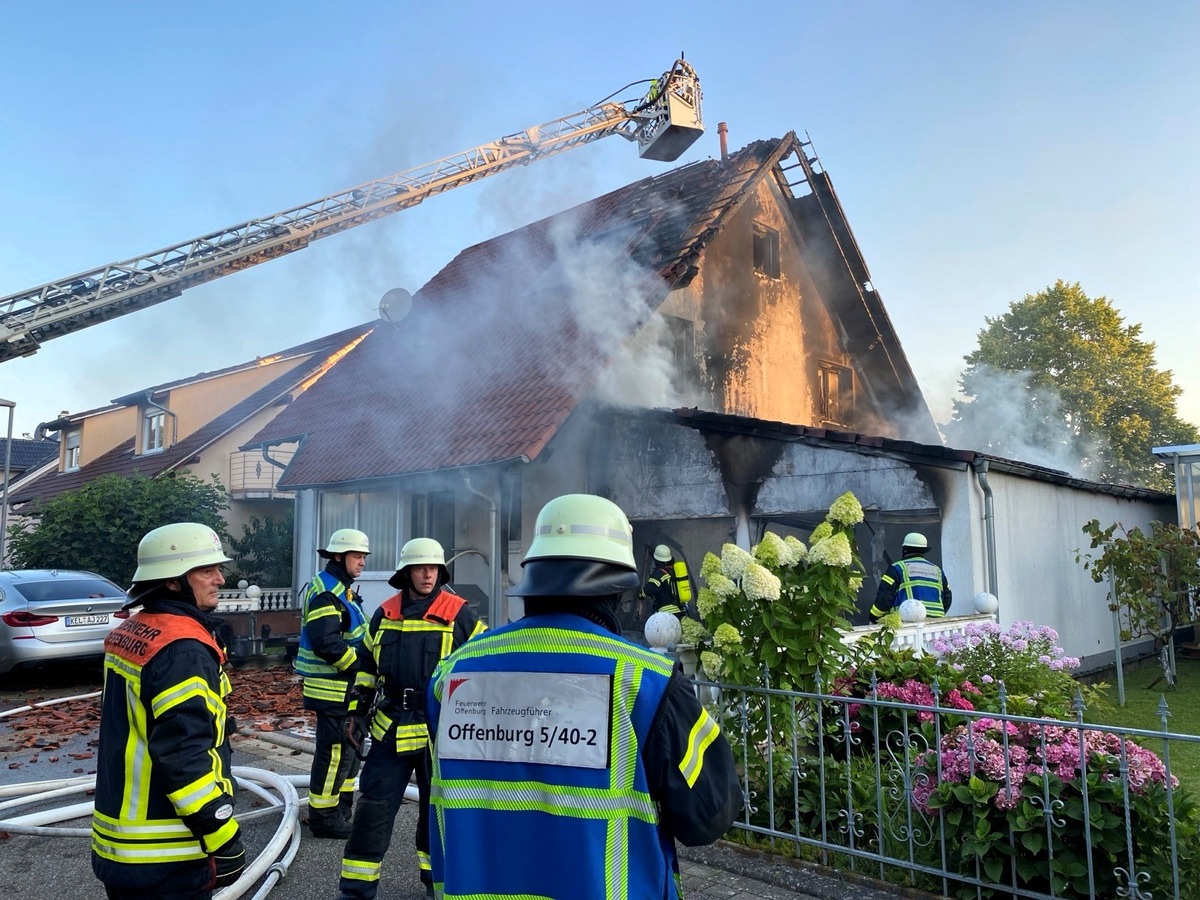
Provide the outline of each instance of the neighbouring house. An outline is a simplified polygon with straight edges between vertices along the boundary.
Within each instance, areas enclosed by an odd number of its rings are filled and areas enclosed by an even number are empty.
[[[29,473],[33,472],[57,457],[59,452],[59,443],[55,440],[38,435],[33,438],[13,438],[7,452],[0,443],[0,460],[7,453],[9,484],[11,489]]]
[[[206,480],[212,474],[230,491],[231,504],[225,515],[232,534],[239,536],[253,514],[266,519],[289,509],[294,496],[277,485],[285,460],[268,460],[260,453],[240,450],[240,445],[325,374],[343,356],[365,338],[373,326],[367,323],[235,366],[158,385],[116,399],[106,407],[62,416],[39,426],[39,433],[56,432],[55,453],[39,472],[14,485],[9,498],[14,523],[43,501],[79,487],[100,476],[111,474],[156,477],[185,469]]]
[[[396,324],[380,324],[328,373],[241,446],[288,463],[277,484],[296,495],[296,585],[305,582],[320,564],[314,551],[332,530],[352,525],[370,534],[373,552],[360,583],[369,605],[383,601],[403,541],[431,535],[446,547],[455,584],[495,623],[521,615],[520,601],[503,598],[503,589],[520,578],[519,562],[543,502],[566,491],[599,492],[617,500],[631,516],[641,560],[662,535],[676,540],[697,568],[702,553],[730,540],[749,547],[767,526],[804,536],[841,492],[852,489],[869,511],[859,537],[868,571],[859,606],[869,608],[876,581],[907,530],[924,529],[954,582],[956,612],[972,611],[972,596],[990,588],[1001,598],[1001,619],[1032,618],[1058,626],[1074,655],[1096,659],[1113,648],[1105,594],[1073,559],[1087,519],[1141,521],[1170,515],[1170,495],[1082,482],[1052,470],[941,446],[938,432],[826,173],[794,134],[750,145],[725,159],[696,162],[644,180],[462,251],[415,295],[411,312]],[[625,624],[637,630],[643,611],[633,607]]]

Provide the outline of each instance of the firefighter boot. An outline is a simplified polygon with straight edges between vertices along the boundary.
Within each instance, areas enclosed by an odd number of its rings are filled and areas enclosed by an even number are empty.
[[[324,838],[344,840],[350,836],[352,822],[343,816],[340,807],[336,807],[326,810],[315,810],[310,807],[308,823],[312,834],[314,838]]]

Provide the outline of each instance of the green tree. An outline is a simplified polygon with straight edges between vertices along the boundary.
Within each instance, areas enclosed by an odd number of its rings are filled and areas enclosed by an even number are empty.
[[[222,511],[228,507],[228,494],[214,475],[209,483],[184,471],[159,477],[106,475],[93,480],[75,491],[65,492],[41,504],[29,513],[35,524],[29,531],[18,525],[9,529],[9,544],[13,565],[22,568],[62,568],[94,571],[123,586],[130,584],[136,567],[136,550],[141,537],[151,529],[175,522],[192,521],[208,525],[224,538],[228,537]]]
[[[1128,325],[1106,297],[1089,298],[1079,286],[1061,281],[1014,304],[1004,316],[984,318],[987,325],[979,334],[979,348],[967,356],[960,384],[965,400],[955,401],[953,419],[944,428],[949,443],[1039,463],[1047,458],[1075,461],[1072,471],[1090,479],[1173,490],[1173,483],[1165,466],[1150,453],[1153,446],[1196,443],[1200,436],[1195,426],[1178,418],[1177,401],[1181,392],[1170,371],[1155,367],[1155,344],[1141,339],[1141,325]]]
[[[1174,688],[1176,675],[1172,657],[1164,650],[1173,644],[1178,630],[1196,621],[1194,594],[1196,585],[1200,583],[1200,533],[1177,525],[1152,522],[1148,532],[1136,527],[1128,530],[1119,522],[1102,529],[1098,520],[1093,519],[1081,529],[1091,538],[1090,549],[1102,551],[1097,555],[1077,551],[1077,557],[1098,584],[1112,579],[1110,608],[1121,611],[1121,636],[1124,641],[1143,636],[1153,637],[1167,683]]]
[[[257,516],[251,516],[248,525],[244,525],[242,538],[230,537],[229,541],[236,568],[228,580],[236,582],[240,577],[263,588],[291,586],[292,578],[294,511],[289,507],[286,514],[277,518],[271,517],[261,519]]]

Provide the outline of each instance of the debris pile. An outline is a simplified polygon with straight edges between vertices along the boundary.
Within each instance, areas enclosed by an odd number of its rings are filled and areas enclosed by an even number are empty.
[[[99,696],[71,700],[51,706],[35,707],[0,720],[0,752],[7,761],[7,767],[13,769],[40,762],[67,763],[92,759],[98,740],[100,713]],[[229,670],[232,690],[227,702],[229,713],[236,721],[236,727],[247,727],[256,731],[290,731],[312,734],[315,717],[302,709],[301,679],[284,665],[261,669]],[[53,698],[38,691],[30,691],[19,705],[33,705]],[[75,768],[75,774],[83,774],[84,768]],[[94,763],[86,771],[94,771]],[[61,749],[69,743],[68,751]]]

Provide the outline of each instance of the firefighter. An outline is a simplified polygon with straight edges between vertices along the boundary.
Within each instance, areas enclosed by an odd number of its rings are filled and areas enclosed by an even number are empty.
[[[649,574],[641,592],[642,597],[652,602],[652,612],[666,612],[674,615],[681,620],[687,615],[688,607],[692,595],[691,582],[686,563],[683,559],[674,559],[671,548],[665,544],[660,544],[655,547],[653,554],[655,565]]]
[[[390,843],[394,821],[410,779],[415,771],[419,800],[419,814],[415,838],[419,876],[429,896],[433,896],[428,823],[430,780],[429,740],[425,712],[426,689],[436,663],[486,628],[463,599],[444,586],[450,580],[442,546],[434,539],[414,538],[401,549],[400,567],[388,583],[399,590],[371,617],[370,636],[377,676],[375,684],[360,692],[359,716],[374,708],[370,723],[371,744],[360,782],[361,796],[344,853],[339,887],[341,898],[375,898],[383,861]],[[351,723],[351,734],[357,732],[356,723]]]
[[[902,559],[892,564],[881,578],[876,598],[870,612],[871,621],[878,620],[894,607],[898,607],[906,600],[914,598],[924,604],[927,618],[939,618],[945,616],[951,605],[952,595],[945,574],[941,568],[926,558],[928,542],[925,536],[918,532],[910,532],[905,536],[902,547]]]
[[[582,900],[676,900],[680,895],[675,839],[690,846],[712,843],[731,826],[744,802],[730,747],[678,663],[622,638],[616,611],[622,594],[638,587],[631,528],[625,514],[609,500],[586,494],[568,494],[549,501],[538,514],[520,583],[507,592],[525,600],[525,617],[477,637],[439,666],[427,698],[429,729],[433,738],[432,857],[434,883],[445,897],[537,897]]]
[[[92,868],[112,900],[140,898],[209,899],[215,889],[235,883],[244,868],[245,852],[233,810],[235,783],[231,774],[226,698],[231,687],[223,668],[226,657],[213,632],[218,622],[209,615],[217,606],[226,558],[217,533],[201,523],[175,523],[151,530],[139,541],[136,569],[125,610],[137,610],[106,637],[102,705],[92,831]]]
[[[309,827],[314,837],[344,839],[349,836],[353,801],[353,783],[360,763],[347,737],[346,726],[358,673],[371,664],[366,618],[352,584],[361,575],[370,551],[366,533],[346,527],[333,532],[326,547],[316,552],[328,561],[324,570],[314,577],[303,594],[301,637],[295,664],[296,671],[303,676],[303,707],[316,713],[315,749],[309,783]]]

